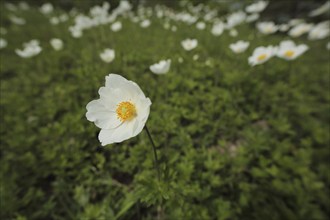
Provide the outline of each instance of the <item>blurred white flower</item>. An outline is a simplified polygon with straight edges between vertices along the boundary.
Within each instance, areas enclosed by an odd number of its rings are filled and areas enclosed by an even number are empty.
[[[111,29],[113,32],[117,32],[122,29],[122,23],[119,21],[117,21],[111,25]]]
[[[52,25],[56,25],[60,23],[60,22],[59,18],[55,17],[51,17],[53,18],[50,18],[50,22]]]
[[[71,33],[72,37],[76,38],[80,38],[83,34],[82,30],[80,28],[76,26],[71,26],[70,28],[69,26],[69,30]]]
[[[279,31],[281,32],[285,32],[289,30],[290,26],[287,24],[280,24],[282,25],[278,25]]]
[[[40,7],[40,11],[41,13],[47,15],[45,14],[49,14],[54,11],[52,10],[54,9],[52,4],[50,3],[46,3],[44,4]]]
[[[275,24],[275,23],[271,21],[272,22],[261,22],[257,23],[257,28],[261,33],[266,34],[270,34],[274,33],[278,30],[278,26],[276,25]]]
[[[35,40],[32,40],[28,42],[23,44],[23,50],[17,49],[15,50],[16,54],[23,58],[29,58],[35,56],[41,52],[42,50],[42,49],[39,44],[39,41]]]
[[[330,21],[324,21],[326,22],[322,22],[313,27],[309,32],[308,37],[309,40],[318,40],[327,38],[330,34]]]
[[[277,56],[286,60],[293,60],[304,53],[304,52],[308,50],[308,46],[304,44],[299,45],[295,45],[295,44],[293,41],[289,40],[284,40],[286,41],[282,41],[279,46],[277,52]]]
[[[7,30],[5,28],[1,27],[0,28],[0,34],[4,35],[7,34]]]
[[[0,38],[0,49],[5,48],[8,44],[6,40],[2,38]]]
[[[193,60],[196,61],[199,59],[199,55],[197,54],[196,53],[193,57]]]
[[[141,132],[144,127],[149,115],[151,103],[150,99],[146,97],[144,93],[136,83],[132,82],[117,74],[109,74],[106,78],[105,87],[101,87],[98,92],[101,98],[89,102],[86,107],[87,111],[86,116],[87,120],[93,122],[97,127],[101,128],[98,138],[102,146],[109,144],[121,142],[137,135]]]
[[[176,32],[177,31],[177,27],[176,26],[172,26],[171,29],[171,31]]]
[[[184,61],[182,57],[179,57],[178,60],[179,63],[183,63],[183,61]]]
[[[104,62],[109,63],[113,61],[115,57],[115,51],[111,49],[105,49],[101,54],[100,52],[100,57]]]
[[[255,3],[254,3],[250,5],[249,5],[245,8],[246,12],[251,13],[259,13],[261,12],[267,7],[268,3],[267,1],[259,1]]]
[[[5,8],[8,10],[13,11],[17,11],[17,7],[13,4],[8,2],[5,3]]]
[[[310,17],[314,17],[328,12],[330,11],[330,1],[327,0],[323,5],[316,9],[310,12],[309,15]]]
[[[69,18],[67,14],[63,14],[59,16],[59,20],[62,22],[64,22],[68,20]]]
[[[154,73],[157,74],[164,74],[168,72],[170,68],[171,62],[171,60],[169,59],[167,60],[162,60],[159,62],[150,66],[150,70]]]
[[[328,42],[326,46],[327,50],[330,50],[330,42]]]
[[[292,28],[288,33],[289,36],[294,37],[299,37],[304,34],[308,32],[312,29],[313,25],[314,24],[301,23],[297,25]]]
[[[300,19],[294,18],[296,19],[291,19],[288,24],[291,26],[295,26],[299,24],[303,23],[306,21],[304,19]]]
[[[199,30],[204,30],[206,26],[207,25],[203,22],[200,22],[196,23],[196,28]]]
[[[267,46],[269,47],[259,47],[255,48],[254,52],[253,53],[248,59],[249,64],[252,66],[258,65],[266,62],[267,61],[276,54],[277,48],[272,46]]]
[[[140,25],[142,28],[146,28],[150,26],[151,23],[150,20],[146,19],[147,20],[143,20],[140,24]]]
[[[165,22],[163,26],[165,30],[166,28],[166,30],[170,29],[171,26],[170,25],[168,22]]]
[[[63,49],[63,42],[62,40],[57,38],[54,38],[50,40],[50,43],[54,50],[58,51],[62,49]]]
[[[185,39],[187,40],[183,40],[181,43],[182,47],[186,50],[188,51],[192,50],[197,47],[198,43],[197,39]]]
[[[249,23],[253,22],[259,19],[260,15],[261,14],[255,13],[254,14],[248,15],[246,18],[246,22]]]
[[[215,23],[214,23],[212,27],[211,32],[214,36],[219,36],[223,33],[225,26],[223,22],[217,22]]]
[[[13,23],[17,25],[24,25],[26,24],[26,20],[24,18],[18,17],[14,15],[10,15],[9,18],[11,21]]]
[[[245,50],[249,47],[250,43],[246,41],[240,41],[242,40],[238,41],[235,43],[229,45],[230,49],[235,53],[241,53],[245,51],[247,51]]]
[[[240,11],[233,13],[228,16],[227,19],[226,28],[229,29],[230,29],[244,22],[246,18],[246,13],[243,12],[243,11]]]
[[[229,35],[232,37],[237,37],[238,35],[238,31],[236,29],[232,29],[229,31]]]

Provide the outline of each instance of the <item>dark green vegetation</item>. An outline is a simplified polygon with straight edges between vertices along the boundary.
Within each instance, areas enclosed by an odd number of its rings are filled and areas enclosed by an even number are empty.
[[[32,9],[20,15],[28,20],[25,26],[10,25],[5,12],[1,14],[1,25],[7,29],[8,46],[0,51],[1,65],[0,133],[1,141],[1,219],[74,219],[89,220],[136,219],[197,220],[220,219],[305,219],[327,219],[330,205],[329,194],[330,179],[329,172],[329,53],[325,48],[327,40],[310,42],[304,38],[295,39],[295,43],[306,43],[311,49],[292,63],[274,57],[263,65],[252,68],[247,64],[247,59],[256,46],[276,44],[288,37],[284,35],[263,36],[256,33],[252,26],[246,25],[238,27],[239,37],[231,38],[226,31],[221,37],[212,37],[209,25],[205,32],[177,22],[178,32],[172,32],[164,29],[160,20],[153,18],[150,28],[144,29],[126,19],[120,19],[123,23],[123,29],[117,33],[111,32],[108,25],[94,28],[85,32],[81,39],[73,39],[68,31],[69,22],[52,27],[44,16]],[[161,161],[162,177],[159,183],[153,165],[153,152],[145,131],[136,137],[122,143],[101,147],[97,137],[99,129],[85,119],[86,103],[98,97],[98,88],[104,85],[105,76],[110,73],[117,73],[137,83],[153,103],[147,124],[158,147],[158,154]],[[30,39],[39,39],[43,50],[40,54],[29,59],[22,59],[13,52]],[[147,67],[164,58],[173,59],[169,74],[159,76],[152,74]],[[251,41],[251,46],[244,54],[234,55],[227,46],[240,39]],[[98,55],[106,47],[116,49],[116,58],[112,64],[103,63]],[[188,52],[181,47],[180,42],[187,37],[198,38],[199,44],[195,50]],[[64,40],[64,50],[57,52],[50,47],[49,40],[55,36]],[[192,58],[196,53],[200,56],[196,62]],[[183,57],[184,63],[178,63],[178,57]]]

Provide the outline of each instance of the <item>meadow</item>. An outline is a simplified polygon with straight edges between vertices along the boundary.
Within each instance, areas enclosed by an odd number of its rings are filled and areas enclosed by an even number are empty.
[[[100,4],[94,12],[77,9],[68,11],[55,6],[52,10],[41,5],[0,2],[1,14],[1,38],[6,40],[6,45],[0,49],[0,125],[1,219],[30,220],[37,219],[122,220],[129,219],[160,220],[259,219],[326,220],[330,215],[329,134],[330,91],[329,36],[312,41],[306,33],[298,37],[288,35],[289,30],[264,35],[255,27],[258,22],[269,21],[266,9],[257,20],[250,22],[243,20],[228,29],[228,15],[240,10],[244,11],[251,2],[241,4],[239,9],[232,10],[229,3],[196,4],[184,3],[173,9],[165,6],[120,8],[115,17],[82,30],[81,37],[73,27],[81,14],[94,18],[103,13],[110,17],[120,6],[110,3],[110,7]],[[99,88],[105,85],[105,78],[112,72],[136,83],[151,101],[150,113],[146,123],[156,147],[158,158],[159,178],[155,169],[153,148],[145,128],[136,136],[121,142],[102,146],[99,139],[100,128],[86,118],[86,104],[99,97]],[[287,60],[274,55],[266,62],[253,66],[248,61],[257,46],[278,46],[284,39],[307,45],[309,49],[294,60]],[[35,56],[24,58],[16,51],[32,39],[38,40],[42,49]],[[305,12],[300,23],[316,24],[329,20],[329,12],[314,17]],[[149,66],[166,59],[171,59],[169,71],[161,75],[153,73]],[[234,53],[228,46],[240,40],[249,42],[248,48],[243,53]],[[116,53],[110,62],[104,62],[99,54],[109,47]],[[182,41],[189,38],[198,40],[197,46],[189,51],[183,48]],[[223,32],[217,36],[211,33],[214,24],[221,21],[224,25]],[[54,38],[61,39],[63,47],[56,51],[49,42]],[[13,16],[25,19],[24,25],[15,23]],[[122,27],[118,30],[110,25],[119,21]],[[205,28],[195,28],[198,21],[205,23]],[[286,23],[291,30],[296,24],[289,24],[289,19]]]

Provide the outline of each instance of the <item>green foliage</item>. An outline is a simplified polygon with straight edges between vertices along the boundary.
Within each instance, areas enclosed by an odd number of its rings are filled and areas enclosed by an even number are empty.
[[[1,14],[1,26],[7,28],[8,47],[0,51],[1,61],[0,135],[1,139],[1,219],[64,219],[166,219],[170,220],[243,219],[327,219],[330,205],[329,192],[330,181],[329,168],[329,57],[325,48],[326,40],[310,42],[303,38],[295,40],[308,44],[311,49],[295,61],[289,62],[275,58],[263,65],[251,68],[246,60],[256,46],[277,44],[286,37],[279,35],[263,36],[247,25],[238,27],[239,37],[231,38],[226,31],[220,38],[210,35],[210,25],[205,32],[177,23],[178,31],[174,32],[163,29],[162,22],[153,17],[151,28],[143,29],[126,19],[122,19],[123,29],[117,33],[111,32],[108,26],[101,26],[85,32],[81,39],[71,38],[68,27],[72,21],[53,26],[35,9],[20,14],[28,20],[25,26],[9,25],[6,12]],[[159,149],[161,176],[160,182],[153,167],[153,152],[146,133],[142,132],[136,137],[119,144],[101,147],[97,137],[99,129],[85,119],[86,104],[97,97],[98,88],[104,84],[105,76],[111,72],[120,74],[137,83],[152,101],[151,111],[147,124]],[[29,59],[20,58],[13,51],[32,38],[40,39],[43,50],[40,55]],[[159,76],[152,74],[147,67],[163,58],[172,58],[171,70],[168,74]],[[247,52],[235,56],[227,46],[239,39],[248,40],[252,43]],[[99,52],[108,47],[115,49],[116,57],[112,64],[104,64],[99,57]],[[180,41],[188,37],[196,37],[200,43],[195,50],[188,52],[181,48]],[[55,36],[64,40],[64,51],[55,52],[49,45],[49,40]],[[196,61],[192,58],[196,53],[200,57]],[[183,63],[178,62],[179,57],[183,58]]]

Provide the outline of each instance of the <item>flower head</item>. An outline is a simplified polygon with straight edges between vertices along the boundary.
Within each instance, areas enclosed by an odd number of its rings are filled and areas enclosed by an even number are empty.
[[[219,36],[223,33],[225,26],[223,22],[217,22],[215,23],[214,23],[212,27],[211,32],[214,36]]]
[[[15,50],[16,54],[23,58],[27,58],[35,56],[41,52],[42,50],[42,49],[39,44],[39,41],[35,40],[32,40],[28,42],[23,44],[23,50],[17,49]]]
[[[250,43],[245,41],[240,41],[242,40],[238,41],[235,43],[229,45],[230,49],[235,53],[241,53],[245,51],[249,46]]]
[[[267,7],[268,3],[269,2],[264,1],[260,1],[255,3],[254,3],[250,5],[249,5],[245,8],[246,12],[251,13],[259,13],[261,12]]]
[[[274,22],[260,22],[258,23],[257,24],[257,28],[261,33],[266,34],[270,34],[274,33],[278,30],[278,26],[276,26]]]
[[[50,43],[54,50],[58,51],[62,49],[63,49],[63,42],[62,40],[57,38],[54,38],[50,40]]]
[[[308,50],[308,46],[304,44],[299,45],[295,45],[295,43],[294,42],[290,40],[285,40],[287,41],[282,41],[279,46],[277,52],[277,56],[284,59],[289,60],[293,60],[304,53],[304,52]]]
[[[295,37],[299,37],[304,34],[308,32],[312,29],[313,26],[314,25],[305,23],[301,23],[295,26],[290,30],[288,34],[290,35],[288,36]]]
[[[197,47],[198,43],[199,42],[195,39],[185,39],[187,40],[183,40],[181,43],[182,47],[186,50],[189,51]]]
[[[252,66],[258,65],[266,62],[267,61],[276,54],[277,48],[276,48],[272,46],[267,46],[269,47],[259,47],[255,48],[255,49],[252,55],[248,59],[249,64]]]
[[[100,52],[100,57],[104,62],[109,63],[113,61],[115,57],[115,51],[111,49],[105,49],[101,54]]]
[[[109,74],[106,78],[106,82],[105,87],[100,87],[99,92],[100,98],[89,102],[86,107],[87,110],[86,117],[89,121],[94,122],[97,127],[101,128],[98,138],[103,146],[114,143],[118,143],[128,139],[137,135],[141,132],[147,120],[149,115],[151,102],[150,99],[145,96],[143,92],[137,84],[128,80],[121,76],[116,74]]]
[[[119,21],[116,22],[111,25],[111,29],[113,32],[117,32],[122,29],[122,23]]]
[[[164,74],[168,72],[170,68],[171,62],[171,60],[169,59],[167,60],[162,60],[159,62],[150,66],[150,70],[154,73],[157,74]]]
[[[322,22],[313,27],[309,32],[308,37],[309,40],[318,40],[323,39],[329,36],[330,34],[330,21],[324,21],[326,22]]]
[[[2,38],[0,38],[0,49],[5,48],[7,45],[8,44],[6,40]]]

